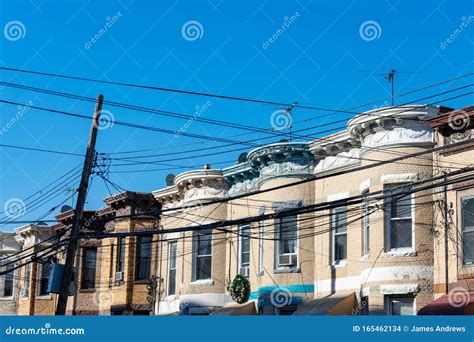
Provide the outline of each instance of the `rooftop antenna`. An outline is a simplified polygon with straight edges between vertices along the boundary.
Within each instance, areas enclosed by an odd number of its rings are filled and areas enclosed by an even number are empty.
[[[295,102],[289,106],[286,110],[287,114],[289,118],[290,127],[289,128],[289,141],[292,142],[292,124],[293,126],[292,117],[292,111],[294,108],[299,103]]]
[[[385,76],[385,80],[386,78],[390,84],[391,82],[391,103],[393,107],[394,105],[394,83],[396,70],[394,69],[393,69],[389,71],[389,73]]]

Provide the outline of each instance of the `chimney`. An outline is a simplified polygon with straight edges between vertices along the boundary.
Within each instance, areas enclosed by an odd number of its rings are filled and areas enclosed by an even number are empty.
[[[205,165],[203,166],[205,170],[207,170],[211,169],[211,164],[205,163],[207,164],[203,164]]]

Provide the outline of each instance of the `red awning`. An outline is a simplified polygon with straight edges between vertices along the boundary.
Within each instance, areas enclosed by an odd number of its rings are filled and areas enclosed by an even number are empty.
[[[418,315],[474,315],[474,292],[460,292],[458,293],[447,294],[442,296],[436,300],[425,306],[418,311]]]

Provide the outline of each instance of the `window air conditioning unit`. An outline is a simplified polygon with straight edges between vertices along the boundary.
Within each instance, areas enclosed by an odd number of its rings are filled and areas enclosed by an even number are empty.
[[[284,254],[279,256],[279,266],[295,266],[297,262],[297,255],[295,254]]]
[[[115,277],[115,281],[118,282],[123,281],[123,272],[116,272]]]
[[[240,267],[240,272],[239,270],[240,275],[247,277],[249,277],[249,267]]]

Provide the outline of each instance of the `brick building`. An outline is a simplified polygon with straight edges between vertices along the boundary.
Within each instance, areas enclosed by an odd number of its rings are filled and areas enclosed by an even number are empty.
[[[448,303],[450,289],[464,287],[467,299],[462,307],[463,313],[471,311],[472,247],[471,238],[474,186],[472,180],[452,183],[444,189],[433,184],[449,178],[442,175],[467,167],[473,160],[473,144],[435,152],[429,149],[472,138],[472,106],[458,111],[426,105],[413,105],[373,110],[351,118],[343,131],[308,142],[280,142],[259,147],[240,156],[235,165],[219,170],[209,166],[167,177],[167,186],[148,193],[124,192],[104,199],[106,207],[86,214],[85,222],[96,222],[82,232],[139,233],[134,236],[81,240],[76,262],[76,292],[68,302],[68,314],[113,315],[227,314],[300,315],[320,314],[337,315],[368,314],[412,315],[438,304],[437,299]],[[249,303],[237,305],[231,297],[230,285],[237,275],[245,276],[251,285]],[[42,229],[58,233],[69,227],[72,211],[57,216],[59,225]],[[24,305],[19,305],[19,313],[34,314],[48,311],[36,301],[26,310]],[[452,126],[453,118],[461,113],[468,122],[461,129]],[[223,227],[212,227],[213,223],[226,220],[240,223]],[[147,235],[147,230],[163,230],[161,234]],[[391,162],[413,152],[419,155]]]

